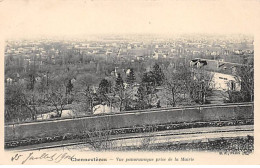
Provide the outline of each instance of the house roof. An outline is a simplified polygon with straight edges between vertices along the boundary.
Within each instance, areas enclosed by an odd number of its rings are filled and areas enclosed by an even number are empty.
[[[192,61],[193,63],[195,60],[200,61],[204,61],[202,62],[206,61],[208,63],[204,64],[203,68],[208,71],[212,71],[226,74],[233,74],[234,72],[234,68],[240,67],[245,65],[241,64],[229,62],[226,62],[218,60],[203,59],[197,58]]]

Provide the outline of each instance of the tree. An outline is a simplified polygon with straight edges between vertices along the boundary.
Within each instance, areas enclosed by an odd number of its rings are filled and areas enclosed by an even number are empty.
[[[124,82],[122,78],[120,73],[118,73],[117,76],[115,83],[115,90],[119,90],[123,88],[124,88]]]
[[[192,73],[193,75],[193,80],[190,81],[187,86],[188,86],[189,90],[190,96],[196,103],[204,104],[207,103],[207,97],[212,94],[212,87],[213,83],[212,82],[213,74],[202,69],[198,69]]]
[[[73,85],[70,79],[69,79],[67,84],[66,87],[66,96],[67,102],[68,104],[72,103],[73,100],[71,95],[73,87]]]
[[[241,90],[240,92],[243,98],[244,103],[245,102],[250,101],[254,101],[254,69],[253,64],[248,64],[250,65],[243,66],[237,70],[237,73],[236,78],[240,78],[241,82]]]
[[[7,86],[5,89],[5,120],[8,121],[18,121],[25,120],[30,118],[32,120],[36,120],[37,118],[36,113],[37,115],[37,108],[36,110],[37,102],[38,98],[37,100],[36,94],[33,93],[35,92],[31,92],[25,91],[25,88],[20,85],[14,85],[10,86]]]
[[[46,102],[50,104],[51,106],[55,107],[56,115],[51,117],[61,117],[63,111],[65,106],[67,103],[66,86],[59,78],[57,78],[52,81],[47,93],[45,94],[46,100]]]
[[[131,86],[127,87],[124,87],[124,86],[120,84],[120,85],[115,84],[112,90],[112,95],[109,99],[113,101],[116,106],[119,107],[119,111],[123,111],[128,110],[133,108],[131,106],[132,102],[133,92],[133,88]]]
[[[99,91],[103,103],[104,102],[105,102],[110,105],[110,107],[118,108],[120,112],[121,111],[132,109],[132,106],[133,88],[132,86],[125,87],[124,84],[124,82],[121,76],[121,74],[117,74],[117,78],[115,79],[114,86],[113,84],[111,88],[111,84],[106,80],[102,80],[100,84]],[[109,91],[105,90],[108,88],[106,87],[109,87]]]
[[[77,92],[77,99],[75,100],[78,100],[77,106],[81,106],[80,109],[85,111],[87,113],[91,112],[91,114],[92,114],[95,100],[97,99],[97,95],[93,89],[89,86],[85,86],[85,87],[81,89],[81,90]]]
[[[34,73],[30,73],[29,76],[29,84],[28,88],[31,90],[35,89],[34,88],[35,80],[35,74]]]
[[[122,78],[120,73],[118,73],[117,76],[114,87],[113,89],[115,98],[117,98],[120,100],[116,103],[118,103],[119,111],[122,111],[123,109],[123,103],[125,99],[125,91],[124,82]]]
[[[142,77],[142,79],[141,83],[147,86],[152,87],[156,87],[156,81],[155,77],[152,72],[145,72]]]
[[[100,94],[104,95],[108,93],[109,93],[110,89],[110,82],[109,84],[108,80],[104,79],[103,78],[99,84],[99,89],[98,89]]]
[[[138,109],[145,109],[149,108],[150,103],[149,102],[147,91],[145,85],[140,85],[138,88],[137,94],[136,95],[137,99],[137,103],[135,108]]]
[[[155,84],[158,86],[162,85],[162,84],[164,80],[164,74],[160,66],[156,63],[153,67],[152,71],[153,77],[155,80]]]
[[[191,73],[187,67],[178,67],[178,69],[174,70],[170,69],[165,71],[164,87],[166,91],[166,97],[168,101],[173,107],[176,106],[177,103],[183,103],[186,99],[186,93],[188,93],[189,92],[188,87],[191,81]]]
[[[71,93],[73,88],[73,83],[72,85],[71,80],[68,80],[68,82],[66,88],[66,94],[70,94]]]
[[[227,96],[228,100],[227,102],[231,103],[242,102],[250,102],[254,101],[254,69],[253,62],[252,64],[248,64],[240,67],[237,67],[236,71],[235,78],[236,81],[229,83],[229,88],[226,93],[227,93],[228,97]],[[240,90],[235,89],[235,87],[231,85],[235,85],[239,82],[241,87]]]
[[[83,74],[77,75],[76,81],[77,82],[73,83],[74,87],[74,90],[80,90],[86,86],[91,86],[100,84],[99,83],[99,77],[98,77],[94,74],[89,73],[85,73]]]
[[[132,68],[131,67],[129,74],[127,75],[126,82],[131,85],[132,84],[135,82],[135,74]]]
[[[79,75],[78,74],[77,79],[74,84],[74,87],[73,92],[75,96],[74,97],[76,104],[75,110],[78,114],[78,112],[82,112],[84,111],[86,113],[92,112],[93,106],[94,106],[98,96],[94,87],[95,84],[97,83],[98,79],[95,75],[89,74],[88,73],[86,74]],[[99,89],[98,92],[100,91]]]
[[[179,104],[187,103],[190,104],[192,100],[198,103],[202,104],[206,103],[206,98],[210,95],[212,91],[211,86],[212,74],[204,71],[205,70],[197,70],[192,72],[189,67],[184,66],[180,66],[175,69],[171,69],[165,70],[165,74],[164,87],[166,92],[165,93],[167,99],[171,106],[175,106]]]
[[[139,109],[144,109],[151,108],[152,106],[152,100],[156,95],[156,81],[152,72],[145,72],[142,77],[142,80],[137,92],[137,95],[138,103],[136,108]]]

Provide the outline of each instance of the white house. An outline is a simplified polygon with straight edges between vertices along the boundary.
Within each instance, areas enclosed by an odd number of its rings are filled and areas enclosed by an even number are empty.
[[[242,65],[233,63],[227,62],[222,61],[224,60],[212,60],[196,58],[196,59],[190,61],[190,67],[194,67],[194,71],[195,73],[197,68],[198,69],[204,70],[204,73],[206,73],[210,74],[211,80],[211,85],[212,89],[216,90],[225,91],[229,90],[240,91],[241,89],[241,84],[239,76],[235,76],[236,72],[236,66],[240,66]]]
[[[240,80],[239,78],[234,76],[234,75],[220,73],[214,72],[212,72],[212,85],[210,85],[214,88],[212,89],[224,91],[230,90],[239,91],[241,90],[241,85]]]

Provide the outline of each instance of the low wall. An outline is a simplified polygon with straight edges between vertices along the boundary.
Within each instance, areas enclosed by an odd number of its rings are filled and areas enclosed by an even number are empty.
[[[70,119],[54,120],[38,122],[5,125],[5,141],[20,140],[20,139],[37,138],[53,136],[57,136],[69,134],[76,134],[80,133],[84,131],[88,131],[106,129],[111,129],[136,126],[147,125],[170,123],[180,123],[184,122],[188,123],[201,121],[200,122],[216,121],[220,120],[221,121],[233,120],[250,119],[254,119],[254,108],[253,103],[246,103],[242,104],[235,104],[199,106],[182,108],[167,108],[155,110],[139,111],[135,111],[115,114],[100,116],[85,117],[79,118]]]

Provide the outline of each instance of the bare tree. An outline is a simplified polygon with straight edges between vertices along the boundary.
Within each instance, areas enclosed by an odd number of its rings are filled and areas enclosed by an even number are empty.
[[[116,89],[112,89],[114,90],[114,98],[119,100],[116,102],[115,102],[117,106],[118,108],[119,106],[119,111],[125,111],[131,109],[132,109],[131,105],[133,101],[133,88],[132,86],[129,86],[125,87],[121,87]]]
[[[76,97],[76,102],[80,103],[76,105],[81,106],[81,110],[85,110],[83,111],[87,114],[88,113],[92,114],[93,113],[92,109],[93,111],[94,104],[97,97],[97,95],[92,87],[88,86],[85,86],[85,87],[78,91],[77,91],[76,95],[77,99]]]
[[[212,94],[212,90],[213,86],[214,85],[212,81],[213,77],[213,73],[206,71],[202,68],[201,69],[197,68],[199,69],[192,69],[192,79],[189,84],[188,86],[190,89],[190,94],[192,99],[196,101],[195,102],[202,104],[207,103],[207,97]]]
[[[171,106],[175,106],[180,103],[191,103],[192,100],[198,103],[202,104],[206,103],[206,98],[210,95],[212,91],[211,87],[212,83],[212,74],[209,72],[204,71],[203,69],[199,69],[193,70],[188,67],[184,65],[174,69],[169,69],[165,70],[165,74],[166,78],[165,79],[164,86],[166,93],[167,98],[171,105]]]
[[[66,104],[67,104],[66,89],[64,85],[59,83],[54,84],[54,82],[51,87],[50,85],[48,92],[45,94],[46,100],[51,106],[55,107],[56,115],[50,117],[61,117],[63,111]]]
[[[17,120],[18,121],[23,120],[27,120],[29,117],[32,121],[37,119],[37,107],[39,102],[37,101],[39,100],[37,96],[34,91],[29,92],[25,92],[25,89],[20,85],[11,85],[13,86],[8,86],[6,87],[5,100],[5,116],[7,121],[13,121]]]
[[[187,98],[192,80],[191,79],[191,73],[188,67],[180,67],[177,69],[173,69],[175,70],[169,69],[165,70],[165,78],[164,87],[166,91],[166,96],[171,105],[172,106],[176,106],[176,104],[183,101]]]

